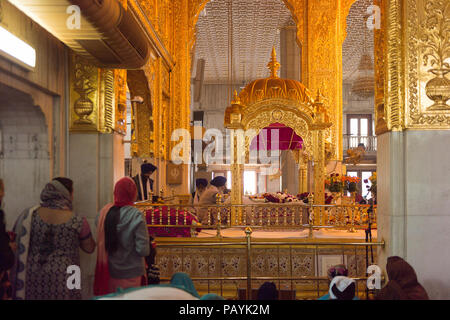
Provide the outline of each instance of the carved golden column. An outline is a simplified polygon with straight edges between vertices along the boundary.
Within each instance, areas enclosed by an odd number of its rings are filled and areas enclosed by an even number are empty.
[[[318,1],[296,0],[286,0],[285,2],[297,20],[297,36],[302,49],[302,81],[310,90],[314,92],[320,89],[327,98],[327,104],[333,108],[329,111],[330,119],[334,126],[326,130],[325,138],[332,141],[332,159],[342,160],[343,156],[342,151],[343,127],[342,120],[342,45],[346,35],[346,18],[351,6],[356,0],[324,0]]]
[[[325,202],[324,188],[325,172],[324,173],[325,165],[324,153],[325,151],[324,134],[324,130],[318,130],[313,132],[314,140],[314,155],[313,159],[314,171],[314,204],[324,204]],[[315,224],[322,224],[319,218],[320,218],[316,211],[315,218]]]
[[[130,93],[131,99],[138,97],[142,97],[142,103],[133,102],[132,109],[133,128],[132,139],[132,153],[133,157],[139,157],[144,158],[153,156],[153,152],[150,139],[152,131],[151,125],[152,107],[151,95],[149,87],[150,83],[144,71],[142,70],[129,70],[127,80],[128,86]]]
[[[243,107],[236,91],[234,91],[234,97],[231,103],[231,111],[229,115],[229,121],[226,126],[230,131],[231,163],[230,167],[231,169],[232,182],[231,191],[231,204],[242,204],[243,190],[243,180],[244,164],[248,159],[249,137],[245,135],[241,122],[242,118],[242,107]],[[232,224],[240,223],[242,218],[242,214],[244,211],[239,208],[232,208],[231,213]]]
[[[325,179],[326,161],[325,146],[326,142],[325,139],[327,130],[331,125],[327,111],[322,101],[322,96],[319,89],[317,91],[317,96],[314,102],[314,112],[316,116],[316,122],[318,126],[314,132],[313,130],[313,154],[314,190],[314,204],[325,204],[325,187],[324,183]],[[315,224],[324,225],[324,215],[321,214],[321,208],[316,208],[315,213]]]
[[[374,0],[374,4],[380,8],[380,28],[374,28],[374,64],[375,86],[375,134],[379,135],[387,131],[386,115],[385,110],[385,65],[386,43],[385,36],[386,38],[386,0]]]
[[[190,58],[193,35],[195,31],[189,28],[189,4],[188,0],[173,1],[174,27],[174,54],[176,62],[171,77],[173,74],[173,93],[171,101],[172,111],[168,119],[169,126],[168,139],[170,140],[172,130],[183,129],[190,130]],[[189,164],[184,164],[182,193],[188,193]],[[185,145],[185,150],[189,150],[190,141],[184,141]],[[168,153],[170,154],[175,142],[170,142]]]
[[[244,151],[243,148],[243,134],[238,133],[236,134],[231,134],[231,143],[233,150],[232,155],[231,174],[232,178],[231,195],[231,203],[238,205],[242,204],[243,190],[243,179],[244,165],[240,156]],[[231,212],[231,221],[232,225],[241,223],[242,213],[241,208],[233,208]]]
[[[299,193],[309,192],[308,191],[308,161],[307,156],[304,155],[300,153],[299,158],[298,165],[299,163],[299,171],[298,175],[299,183],[298,182],[299,189]]]

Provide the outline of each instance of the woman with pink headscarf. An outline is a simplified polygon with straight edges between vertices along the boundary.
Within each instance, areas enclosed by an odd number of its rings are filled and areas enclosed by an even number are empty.
[[[133,180],[128,177],[124,177],[117,182],[114,189],[114,203],[106,205],[100,212],[97,225],[98,243],[97,262],[94,285],[94,293],[96,296],[103,295],[114,292],[119,288],[123,289],[141,286],[141,278],[145,273],[145,262],[144,257],[148,256],[150,251],[148,233],[146,223],[141,212],[133,206],[137,198],[137,189]]]

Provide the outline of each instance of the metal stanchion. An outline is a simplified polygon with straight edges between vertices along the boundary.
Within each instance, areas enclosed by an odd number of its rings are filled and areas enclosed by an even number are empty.
[[[249,227],[245,227],[245,232],[247,240],[247,300],[251,300],[252,287],[251,284],[251,239],[252,229]]]

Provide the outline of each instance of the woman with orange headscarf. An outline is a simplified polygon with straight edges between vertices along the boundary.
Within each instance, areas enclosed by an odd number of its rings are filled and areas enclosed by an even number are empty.
[[[97,261],[94,285],[94,293],[96,296],[103,295],[114,292],[119,288],[125,289],[140,286],[141,282],[141,278],[145,273],[145,262],[144,257],[149,255],[149,238],[146,223],[141,212],[133,206],[137,198],[137,189],[133,180],[128,177],[124,177],[117,182],[114,189],[114,203],[106,205],[100,212],[97,225],[98,243]]]

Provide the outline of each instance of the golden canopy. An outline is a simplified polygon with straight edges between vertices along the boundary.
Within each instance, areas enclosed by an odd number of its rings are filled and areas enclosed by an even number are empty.
[[[325,131],[332,126],[328,114],[327,108],[322,101],[320,91],[314,100],[309,90],[300,81],[278,78],[277,73],[280,65],[276,58],[276,52],[274,47],[268,67],[271,73],[268,78],[255,80],[248,84],[239,94],[235,91],[234,98],[230,106],[226,109],[224,117],[225,128],[234,129],[234,133],[230,135],[231,145],[234,151],[231,165],[232,179],[231,201],[235,204],[241,204],[243,193],[243,177],[244,165],[253,139],[260,131],[274,123],[279,123],[291,128],[303,140],[302,153],[310,160],[314,160],[314,185],[315,203],[324,203],[324,179],[326,152],[326,142]],[[240,216],[238,211],[232,211],[233,220]],[[304,161],[298,152],[297,162]],[[244,137],[239,138],[243,133]]]
[[[327,111],[320,100],[321,98],[319,91],[316,99],[313,99],[310,91],[301,82],[290,79],[283,79],[278,77],[277,72],[281,64],[277,61],[275,47],[272,51],[271,60],[268,65],[271,75],[267,78],[254,80],[247,85],[239,94],[235,93],[234,98],[230,106],[226,108],[224,119],[225,127],[230,127],[234,124],[240,123],[244,115],[250,109],[254,109],[256,105],[263,105],[270,100],[276,102],[276,100],[296,105],[296,109],[302,112],[305,119],[311,127],[320,123],[324,125],[319,127],[329,127],[330,125]],[[324,117],[319,117],[320,113]]]

